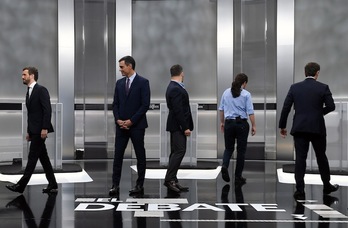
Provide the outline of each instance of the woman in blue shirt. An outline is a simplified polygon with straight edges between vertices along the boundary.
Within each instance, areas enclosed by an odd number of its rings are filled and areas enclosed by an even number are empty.
[[[229,183],[230,179],[228,169],[231,157],[234,150],[235,143],[237,140],[237,159],[235,171],[235,184],[242,184],[246,183],[246,179],[242,175],[245,159],[245,154],[247,146],[247,141],[250,127],[247,121],[248,117],[249,117],[251,124],[251,136],[255,135],[256,129],[253,105],[250,93],[245,88],[248,82],[248,78],[246,74],[240,73],[236,75],[231,88],[226,89],[222,95],[219,108],[220,113],[221,131],[224,133],[225,149],[223,157],[223,162],[221,171],[223,180]]]

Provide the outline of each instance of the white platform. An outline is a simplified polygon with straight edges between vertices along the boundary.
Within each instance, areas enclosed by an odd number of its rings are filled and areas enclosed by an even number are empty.
[[[282,168],[278,169],[277,168],[278,179],[280,183],[293,184],[297,183],[295,182],[294,173],[285,173]],[[322,182],[319,174],[305,174],[304,180],[306,185],[308,184],[311,185],[322,185]],[[341,186],[348,186],[348,176],[340,175],[331,175],[331,178],[330,183],[333,184],[337,184]]]
[[[178,171],[177,178],[180,179],[216,179],[219,174],[221,170],[221,166],[219,166],[215,169],[179,169]],[[166,169],[146,169],[145,178],[148,179],[165,179]],[[136,165],[131,165],[131,169],[137,172],[137,168]]]
[[[58,183],[76,183],[87,182],[91,182],[93,181],[91,177],[89,176],[85,170],[80,171],[82,172],[62,173],[55,173],[55,176]],[[41,185],[46,184],[48,183],[44,173],[40,174],[33,174],[28,184],[29,185]],[[0,173],[0,181],[6,182],[17,183],[22,176],[23,175],[5,175]]]

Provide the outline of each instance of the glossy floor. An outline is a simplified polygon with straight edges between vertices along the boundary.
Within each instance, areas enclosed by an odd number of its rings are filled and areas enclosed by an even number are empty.
[[[242,186],[235,186],[233,182],[228,183],[224,182],[219,174],[216,180],[180,180],[183,185],[189,186],[190,190],[179,195],[170,194],[163,185],[163,180],[147,179],[144,186],[145,191],[143,196],[131,197],[127,193],[136,180],[137,174],[129,168],[136,161],[130,160],[124,161],[119,200],[108,198],[108,191],[111,186],[112,168],[112,160],[86,160],[84,161],[71,161],[81,165],[93,180],[92,182],[59,184],[59,193],[55,195],[42,194],[41,190],[45,185],[28,186],[25,192],[21,195],[8,191],[4,186],[9,183],[0,182],[0,227],[8,228],[17,227],[62,227],[66,228],[75,227],[89,227],[106,228],[111,227],[126,228],[145,227],[149,228],[186,227],[198,228],[203,227],[298,227],[348,227],[347,194],[347,187],[342,187],[330,196],[324,197],[322,193],[322,185],[306,185],[306,200],[302,202],[297,202],[293,199],[294,185],[279,183],[277,176],[277,168],[281,168],[284,162],[268,161],[246,161],[244,175],[247,179],[247,183]],[[235,163],[231,162],[229,170],[230,176]]]

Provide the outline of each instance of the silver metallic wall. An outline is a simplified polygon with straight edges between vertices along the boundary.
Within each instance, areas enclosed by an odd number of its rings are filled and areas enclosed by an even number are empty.
[[[63,126],[62,133],[62,150],[63,158],[68,159],[73,159],[73,152],[75,148],[74,141],[75,143],[74,136],[75,123],[74,114],[74,78],[75,60],[74,62],[75,54],[75,37],[74,30],[75,32],[74,15],[74,0],[57,0],[58,4],[58,79],[58,102],[63,104],[62,113]]]
[[[0,93],[0,161],[11,160],[15,157],[21,157],[22,146],[21,103],[25,101],[26,86],[22,83],[21,75],[23,67],[31,65],[37,67],[39,71],[39,78],[38,83],[42,84],[49,90],[52,102],[57,102],[58,98],[57,76],[58,70],[58,44],[57,0],[37,0],[33,1],[21,0],[4,0],[0,2],[0,54],[1,58],[0,63],[1,74]]]
[[[278,126],[278,122],[280,117],[280,113],[288,90],[293,81],[294,57],[294,34],[295,30],[294,23],[294,0],[278,0],[277,7],[277,88],[277,128]],[[294,155],[293,150],[293,141],[291,136],[284,139],[280,137],[278,127],[275,133],[277,140],[277,159],[282,160],[289,160],[293,159]],[[291,129],[292,122],[292,118],[290,117],[287,124],[289,129]],[[289,116],[292,116],[291,112]]]
[[[114,138],[114,128],[113,117],[109,106],[112,101],[114,82],[120,78],[117,60],[124,55],[133,55],[137,62],[137,72],[149,78],[152,92],[152,104],[164,103],[164,91],[170,79],[168,69],[172,64],[179,63],[183,65],[186,74],[185,83],[190,94],[191,102],[218,105],[222,91],[230,86],[233,75],[241,71],[247,73],[250,79],[247,89],[252,93],[254,102],[257,106],[257,136],[248,138],[251,143],[265,143],[265,158],[293,160],[293,149],[291,136],[284,140],[278,138],[277,118],[289,86],[294,82],[303,80],[303,67],[309,61],[318,61],[322,67],[319,80],[330,85],[335,101],[346,101],[348,97],[345,87],[345,59],[348,24],[346,15],[347,5],[345,0],[335,0],[328,2],[324,0],[247,0],[230,1],[226,0],[149,1],[131,0],[37,0],[28,2],[23,0],[2,0],[0,10],[1,67],[0,100],[0,148],[1,160],[19,156],[21,149],[21,111],[12,107],[24,102],[25,89],[20,79],[22,66],[36,65],[40,72],[39,82],[49,89],[52,102],[62,102],[66,108],[64,128],[67,146],[63,154],[64,158],[74,157],[74,149],[94,144],[105,149],[108,157],[112,157]],[[200,158],[222,157],[223,149],[223,139],[218,127],[217,111],[201,108],[199,112],[198,129],[198,153]],[[146,133],[146,141],[149,157],[158,157],[159,111],[155,109],[148,112],[150,126]],[[126,156],[132,156],[131,146]]]
[[[208,0],[193,0],[189,1],[133,1],[132,8],[132,54],[137,62],[136,71],[149,79],[151,91],[151,103],[165,103],[165,94],[166,88],[170,80],[170,74],[169,70],[172,65],[179,64],[183,66],[185,74],[185,86],[190,96],[190,103],[209,104],[216,104],[216,76],[217,72],[216,67],[216,19],[216,2]],[[215,147],[216,143],[216,133],[215,128],[216,110],[200,110],[198,113],[198,123],[196,127],[198,132],[197,144],[200,157],[217,157],[217,152]],[[148,146],[154,149],[146,151],[149,157],[159,157],[159,149],[154,145],[158,145],[159,133],[159,116],[160,114],[158,110],[150,110],[148,114],[150,125],[146,132],[146,140]]]
[[[74,82],[76,111],[75,112],[75,142],[76,148],[87,148],[86,154],[88,152],[89,146],[101,151],[95,156],[106,156],[108,146],[113,149],[114,137],[114,125],[112,113],[108,111],[108,104],[112,103],[116,67],[115,52],[115,3],[111,1],[107,1],[75,0],[75,32],[76,36],[75,75]]]

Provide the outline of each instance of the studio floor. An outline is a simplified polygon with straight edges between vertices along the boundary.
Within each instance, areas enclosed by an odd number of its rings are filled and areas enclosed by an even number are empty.
[[[163,186],[163,182],[161,170],[149,170],[148,174],[154,171],[158,176],[148,176],[144,184],[145,191],[143,196],[131,197],[127,193],[134,185],[137,175],[134,169],[135,160],[124,160],[123,171],[120,188],[120,199],[109,198],[108,193],[111,186],[112,174],[112,160],[80,160],[63,162],[79,164],[91,179],[83,182],[72,183],[68,181],[62,181],[59,185],[59,191],[57,195],[42,194],[41,191],[45,184],[35,184],[28,186],[23,195],[8,191],[5,186],[10,182],[0,181],[0,227],[9,228],[25,227],[100,228],[116,227],[121,228],[143,228],[192,227],[196,228],[227,227],[279,227],[283,228],[292,227],[310,228],[315,227],[348,227],[347,197],[348,193],[346,186],[341,186],[339,190],[329,196],[322,196],[322,185],[315,182],[306,181],[306,200],[298,202],[292,196],[295,188],[291,175],[280,178],[280,170],[284,164],[289,164],[289,162],[271,161],[246,161],[244,175],[247,179],[247,183],[241,186],[237,186],[232,182],[227,183],[222,180],[220,173],[215,170],[202,170],[197,174],[202,178],[195,178],[191,175],[180,174],[185,178],[179,181],[184,185],[189,186],[190,190],[179,195],[174,195]],[[235,162],[231,161],[229,172],[232,177]],[[337,181],[343,178],[335,177],[331,181]],[[75,176],[71,172],[65,175]],[[191,174],[197,170],[187,171]],[[212,173],[212,177],[205,173]]]

